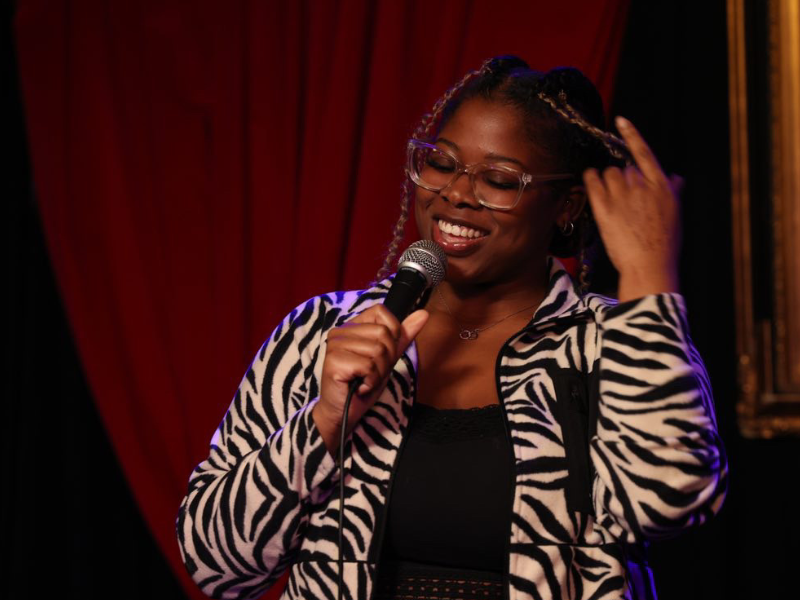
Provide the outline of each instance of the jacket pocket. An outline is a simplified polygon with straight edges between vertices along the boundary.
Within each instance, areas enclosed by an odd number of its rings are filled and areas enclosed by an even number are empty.
[[[589,442],[596,429],[596,395],[591,393],[591,376],[568,369],[562,369],[552,375],[557,401],[556,417],[561,428],[568,473],[565,494],[567,506],[572,511],[593,515],[592,489],[593,471],[590,460]]]

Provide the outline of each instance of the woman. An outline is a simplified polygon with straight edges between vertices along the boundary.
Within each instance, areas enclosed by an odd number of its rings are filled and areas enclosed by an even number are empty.
[[[319,296],[289,314],[258,354],[212,442],[210,456],[194,472],[179,516],[178,535],[186,566],[203,590],[214,597],[257,597],[291,565],[285,598],[332,598],[336,590],[338,497],[332,492],[339,472],[334,459],[348,382],[363,377],[347,418],[350,435],[343,550],[345,598],[651,598],[654,584],[643,551],[644,542],[704,522],[720,507],[725,489],[725,462],[705,371],[688,337],[682,300],[677,293],[678,215],[674,191],[641,137],[625,119],[616,121],[625,142],[601,130],[602,106],[595,88],[574,68],[537,73],[512,56],[492,59],[449,90],[422,121],[409,144],[408,181],[387,267],[397,249],[412,198],[420,237],[438,242],[448,256],[448,274],[420,310],[398,323],[380,303],[392,281],[384,280],[365,291]],[[618,303],[586,292],[589,259],[594,243],[594,220],[619,278]],[[579,289],[551,254],[583,256]],[[636,166],[619,167],[629,151]]]

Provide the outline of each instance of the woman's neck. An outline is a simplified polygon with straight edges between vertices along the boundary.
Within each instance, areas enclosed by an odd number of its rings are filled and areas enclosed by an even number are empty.
[[[544,266],[539,273],[531,272],[529,278],[520,278],[513,281],[474,285],[444,281],[437,288],[426,309],[450,314],[465,324],[480,325],[504,318],[513,313],[529,307],[532,314],[544,298],[548,288],[549,274]]]

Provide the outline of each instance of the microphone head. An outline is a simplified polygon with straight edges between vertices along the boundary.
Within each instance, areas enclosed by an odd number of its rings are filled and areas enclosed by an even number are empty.
[[[411,244],[401,256],[398,262],[398,270],[408,268],[415,270],[423,275],[427,281],[429,288],[437,285],[444,279],[447,263],[447,258],[442,248],[434,242],[429,240],[420,240]]]

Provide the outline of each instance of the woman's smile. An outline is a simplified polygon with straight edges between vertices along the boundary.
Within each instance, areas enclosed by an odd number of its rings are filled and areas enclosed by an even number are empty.
[[[445,253],[452,257],[461,257],[466,256],[477,250],[486,240],[489,233],[485,230],[457,219],[448,219],[439,217],[434,219],[434,225],[432,229],[432,239],[444,249]]]

